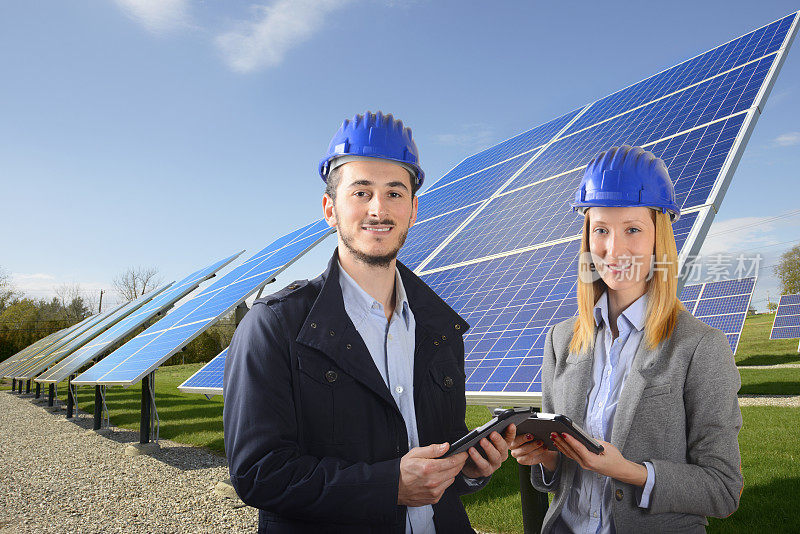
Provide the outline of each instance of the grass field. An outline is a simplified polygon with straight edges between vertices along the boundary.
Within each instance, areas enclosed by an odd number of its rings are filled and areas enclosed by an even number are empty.
[[[740,507],[732,516],[723,520],[710,519],[709,532],[795,532],[800,524],[800,507],[795,506],[800,496],[800,409],[779,407],[746,407],[742,409],[744,425],[739,437],[745,485]],[[199,368],[200,364],[163,367],[156,373],[156,398],[162,438],[203,447],[222,455],[224,451],[221,396],[208,400],[199,395],[181,393],[175,388]],[[746,366],[786,363],[800,363],[796,340],[772,341],[768,339],[773,315],[748,316],[736,358],[742,377],[742,394],[787,394],[800,395],[800,369],[747,369]],[[485,489],[464,499],[471,520],[476,529],[493,532],[522,533],[517,463],[510,459],[498,471]],[[107,399],[111,420],[115,426],[138,430],[140,415],[140,385],[126,389],[115,387],[108,390]],[[467,425],[471,428],[481,424],[489,417],[485,407],[469,406],[467,413]],[[93,411],[93,388],[78,388],[78,406],[85,412]],[[65,384],[60,384],[59,397],[65,399]]]

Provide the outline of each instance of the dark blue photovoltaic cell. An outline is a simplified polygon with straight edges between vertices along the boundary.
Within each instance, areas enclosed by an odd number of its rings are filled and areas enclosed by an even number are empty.
[[[638,106],[694,84],[725,71],[776,51],[780,48],[794,18],[793,14],[673,67],[604,98],[597,102],[569,129],[571,133]]]
[[[698,212],[692,212],[681,216],[673,225],[673,232],[676,243],[676,246],[679,253],[681,252],[688,236],[698,215]]]
[[[702,289],[702,284],[697,284],[693,285],[688,285],[684,286],[679,297],[682,302],[695,301],[699,298],[700,293]]]
[[[417,221],[423,221],[432,217],[487,199],[496,191],[522,166],[530,159],[530,155],[523,155],[479,172],[467,179],[451,182],[443,187],[437,187],[419,196],[419,203]]]
[[[685,287],[681,294],[682,302],[685,296],[697,295],[696,307],[686,307],[693,315],[707,324],[724,332],[731,345],[731,349],[735,353],[755,284],[755,277],[730,280],[724,280]],[[695,287],[700,289],[699,295]]]
[[[210,393],[215,392],[222,395],[224,366],[228,349],[226,348],[177,388],[182,391],[190,392],[194,389],[202,389],[204,393]]]
[[[534,128],[476,154],[466,158],[439,180],[433,184],[431,188],[436,188],[512,157],[527,152],[532,156],[532,150],[546,143],[556,135],[581,109],[577,109],[546,123]]]
[[[465,365],[468,391],[512,391],[541,392],[539,372],[545,335],[550,326],[576,313],[575,278],[579,241],[569,242],[423,276],[423,280],[431,287],[471,325],[464,337],[466,357]]]
[[[775,56],[771,56],[754,63],[738,68],[724,75],[607,121],[575,134],[560,138],[544,151],[531,165],[528,182],[559,174],[575,168],[584,166],[598,153],[611,147],[624,144],[645,146],[668,137],[748,109],[753,103]],[[508,189],[512,189],[526,184],[521,175]]]
[[[211,325],[223,314],[229,311],[268,282],[275,274],[329,234],[331,230],[323,219],[293,232],[277,240],[211,285],[200,294],[184,304],[99,362],[74,380],[74,384],[122,384],[135,383],[158,366]]]
[[[176,283],[160,294],[156,294],[154,298],[85,345],[58,364],[36,379],[37,382],[48,383],[56,383],[65,379],[91,360],[101,355],[147,321],[166,310],[198,287],[200,283],[213,276],[216,272],[232,262],[241,254],[241,252],[223,259],[193,273]]]
[[[410,228],[405,245],[401,249],[398,255],[398,259],[411,270],[415,269],[426,257],[430,255],[441,242],[454,231],[457,226],[479,206],[475,204],[438,217],[420,222]]]
[[[780,299],[770,336],[771,340],[782,339],[789,339],[800,338],[800,295],[782,295]]]

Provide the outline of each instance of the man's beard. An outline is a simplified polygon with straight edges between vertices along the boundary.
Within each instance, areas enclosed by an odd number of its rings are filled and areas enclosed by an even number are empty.
[[[407,237],[408,231],[407,227],[399,236],[397,247],[385,254],[377,255],[371,255],[355,248],[353,237],[340,228],[336,228],[342,240],[343,245],[352,253],[355,258],[365,264],[377,267],[388,268],[393,260],[396,258]],[[385,220],[386,221],[374,222],[371,224],[382,224],[391,225],[397,228],[397,226],[393,221]]]

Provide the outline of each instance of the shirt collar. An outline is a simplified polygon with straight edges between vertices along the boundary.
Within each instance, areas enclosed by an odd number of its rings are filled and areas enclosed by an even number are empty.
[[[366,292],[344,269],[339,262],[339,281],[346,310],[353,320],[354,316],[365,319],[369,314],[379,315],[385,318],[383,305]],[[398,269],[395,268],[395,292],[396,304],[394,313],[400,315],[403,319],[407,329],[410,324],[410,307],[404,285]]]
[[[645,327],[647,304],[647,293],[645,293],[624,310],[621,315],[638,331],[642,331]],[[608,296],[606,290],[598,300],[594,308],[594,316],[596,325],[599,326],[602,324],[609,325],[608,313]]]

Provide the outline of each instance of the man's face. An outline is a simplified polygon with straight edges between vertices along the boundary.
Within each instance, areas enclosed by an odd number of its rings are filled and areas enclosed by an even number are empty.
[[[323,198],[323,208],[327,224],[337,228],[340,255],[346,254],[363,263],[379,266],[388,266],[396,257],[405,240],[409,229],[415,223],[417,212],[417,197],[412,197],[411,176],[407,170],[391,162],[376,159],[350,162],[341,166],[339,182],[337,186],[335,203],[327,194]]]

